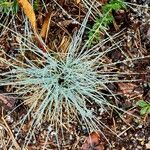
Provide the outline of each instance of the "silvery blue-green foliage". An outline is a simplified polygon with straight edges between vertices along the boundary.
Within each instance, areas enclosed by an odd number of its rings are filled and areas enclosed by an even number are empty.
[[[110,63],[108,64],[103,60],[108,52],[113,51],[116,47],[117,43],[113,46],[109,48],[105,51],[100,51],[100,47],[104,45],[110,39],[107,39],[96,45],[90,49],[87,49],[87,43],[83,46],[82,37],[85,29],[89,14],[88,14],[85,19],[79,31],[75,34],[73,39],[70,45],[67,53],[65,58],[59,57],[59,54],[50,52],[44,52],[31,42],[24,38],[18,34],[17,35],[21,40],[20,44],[20,48],[16,50],[20,57],[15,57],[7,54],[3,51],[7,57],[7,60],[1,57],[0,61],[8,65],[9,67],[6,72],[1,74],[0,86],[10,86],[15,87],[11,94],[16,94],[22,98],[25,105],[29,106],[27,113],[21,120],[19,124],[21,127],[31,114],[32,117],[30,130],[29,130],[24,143],[24,147],[28,145],[34,135],[34,132],[37,127],[40,128],[41,124],[46,121],[51,125],[55,124],[55,129],[57,130],[59,126],[64,126],[68,123],[69,124],[70,120],[75,117],[81,122],[85,123],[88,129],[99,129],[100,125],[105,126],[100,120],[98,120],[93,109],[89,108],[90,104],[96,104],[102,112],[107,106],[117,107],[109,103],[106,98],[106,94],[102,93],[100,89],[106,89],[115,99],[115,96],[109,89],[106,85],[108,83],[119,82],[118,75],[119,77],[119,73],[113,74],[106,73],[104,69],[102,69],[121,62]],[[48,139],[48,134],[45,142],[46,143]],[[30,58],[27,56],[31,55]]]

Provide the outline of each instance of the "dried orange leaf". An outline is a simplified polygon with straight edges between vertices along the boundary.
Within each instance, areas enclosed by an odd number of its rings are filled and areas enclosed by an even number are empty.
[[[18,0],[18,2],[22,8],[24,12],[28,18],[34,31],[37,31],[37,27],[35,14],[32,6],[28,1],[29,0]]]
[[[47,13],[43,24],[42,27],[41,32],[40,33],[41,37],[46,38],[46,37],[48,33],[50,23],[52,15],[52,13]]]
[[[103,150],[103,145],[101,143],[101,139],[100,135],[96,132],[91,132],[93,133],[90,133],[89,137],[87,137],[83,145],[82,146],[82,150],[96,149],[97,150]]]
[[[24,12],[28,18],[30,22],[34,32],[36,41],[37,41],[39,48],[40,48],[44,51],[48,50],[47,49],[47,47],[40,36],[38,35],[37,30],[37,25],[36,18],[32,5],[27,1],[29,0],[18,0],[18,2],[22,8]]]

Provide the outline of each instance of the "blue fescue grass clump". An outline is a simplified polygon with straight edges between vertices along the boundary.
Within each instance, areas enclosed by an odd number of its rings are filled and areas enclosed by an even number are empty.
[[[82,42],[82,37],[85,29],[88,18],[89,13],[83,22],[83,23],[79,31],[75,34],[73,39],[69,46],[68,51],[63,58],[56,53],[52,52],[44,52],[31,42],[21,36],[17,33],[17,38],[20,38],[20,48],[16,50],[19,55],[15,57],[7,54],[2,50],[5,55],[5,59],[1,57],[0,60],[2,62],[9,66],[9,70],[1,74],[0,86],[12,86],[14,89],[11,94],[16,94],[22,98],[24,104],[28,106],[27,114],[23,116],[19,123],[21,129],[22,126],[31,114],[32,118],[30,124],[31,126],[26,136],[24,143],[24,147],[29,144],[32,138],[37,127],[39,128],[43,122],[47,122],[51,125],[55,125],[55,129],[57,130],[59,126],[67,126],[72,118],[76,117],[80,122],[84,122],[88,129],[99,129],[100,125],[105,126],[96,116],[94,110],[87,106],[94,103],[99,107],[101,111],[105,110],[109,106],[116,107],[109,103],[106,98],[106,94],[102,93],[100,89],[106,89],[115,99],[115,96],[111,90],[107,87],[107,83],[119,82],[118,76],[122,73],[110,74],[106,73],[104,69],[99,68],[108,68],[118,62],[106,64],[104,60],[107,53],[114,50],[117,43],[113,46],[109,48],[105,51],[100,51],[100,47],[104,45],[110,39],[107,39],[91,48],[92,49],[87,49],[87,42],[84,46]],[[45,141],[46,143],[49,136],[50,130]]]

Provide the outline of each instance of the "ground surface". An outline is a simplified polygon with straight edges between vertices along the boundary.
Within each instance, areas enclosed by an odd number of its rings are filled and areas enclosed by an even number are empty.
[[[121,44],[124,52],[128,55],[129,58],[135,58],[140,56],[145,58],[134,61],[134,64],[130,66],[123,64],[116,65],[116,70],[111,71],[121,70],[123,72],[129,71],[132,74],[127,75],[128,80],[134,79],[134,80],[138,79],[138,82],[122,83],[108,84],[109,89],[120,95],[115,103],[119,107],[126,109],[130,114],[138,116],[136,117],[126,114],[121,114],[121,117],[113,110],[109,110],[109,112],[105,112],[100,115],[99,108],[93,105],[89,107],[94,108],[97,117],[115,133],[113,133],[105,128],[101,129],[108,140],[107,142],[100,132],[100,138],[95,132],[95,139],[100,139],[92,148],[88,147],[88,132],[85,126],[75,121],[72,122],[69,131],[64,132],[65,142],[60,138],[61,146],[61,150],[70,149],[99,150],[103,149],[108,150],[146,150],[150,149],[150,116],[148,115],[141,116],[139,112],[140,108],[136,106],[136,102],[142,99],[146,101],[150,101],[150,63],[149,59],[150,51],[150,10],[144,7],[146,4],[150,6],[149,1],[136,0],[138,1],[130,1],[131,5],[134,9],[128,7],[127,10],[122,10],[114,13],[115,21],[107,32],[112,35],[122,30],[121,36],[115,39],[115,43],[124,39]],[[78,22],[82,23],[84,17],[85,17],[87,10],[82,2],[62,0],[58,2],[59,6],[53,1],[45,1],[47,8],[50,12],[51,16],[50,27],[47,38],[45,40],[48,47],[56,51],[59,50],[64,50],[65,45],[72,37],[74,32],[79,29],[80,25],[75,23],[71,18],[75,18]],[[8,149],[11,140],[17,129],[16,122],[27,112],[27,106],[22,105],[8,117],[3,120],[3,115],[0,123],[0,150]],[[15,56],[16,54],[14,50],[17,46],[18,39],[12,35],[10,30],[4,29],[6,30],[0,37],[0,48],[5,50],[8,54]],[[12,87],[1,87],[0,92],[0,101],[1,111],[6,114],[21,103],[19,100],[4,96],[4,93],[9,92]],[[2,16],[2,21],[7,17],[5,24],[11,29],[24,34],[24,26],[25,22],[22,21],[21,11],[19,11],[11,22],[12,16]],[[35,133],[35,137],[36,141],[32,140],[30,144],[27,148],[30,150],[37,150],[42,148],[47,131],[48,123],[45,123],[40,130]],[[43,21],[46,15],[45,10],[41,4],[35,12],[38,24],[38,29],[41,29]],[[113,53],[108,54],[107,58],[114,62],[117,60],[122,60],[124,57],[120,51],[116,49]],[[22,127],[21,135],[16,140],[19,145],[23,144],[24,137],[24,133],[26,133],[30,125],[30,120]],[[54,131],[52,131],[51,140],[47,149],[58,149],[53,138]],[[92,16],[87,23],[89,27],[93,25],[94,21]],[[8,68],[4,64],[0,64],[0,72]],[[105,50],[111,45],[108,43],[102,48]],[[62,7],[71,17],[69,18],[66,13],[62,11]],[[84,38],[87,39],[87,33],[85,33]],[[2,53],[1,57],[3,57]]]

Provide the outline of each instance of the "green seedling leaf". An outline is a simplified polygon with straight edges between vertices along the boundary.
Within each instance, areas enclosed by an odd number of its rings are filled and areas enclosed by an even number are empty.
[[[150,104],[148,107],[147,113],[150,114]]]
[[[9,14],[11,11],[13,15],[14,14],[17,13],[19,8],[18,5],[18,1],[16,0],[0,0],[0,12],[4,13],[5,14]]]
[[[140,110],[140,114],[143,115],[147,114],[148,112],[149,107],[147,106],[148,107],[144,107]]]
[[[137,102],[137,105],[141,107],[143,107],[147,106],[147,103],[145,101],[141,100]]]
[[[142,115],[146,114],[150,114],[150,103],[146,102],[142,100],[141,100],[137,102],[137,106],[140,106],[141,107],[140,114]]]

